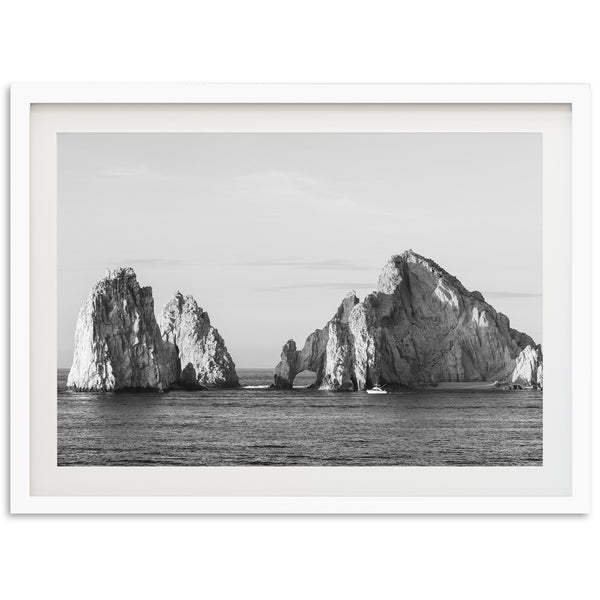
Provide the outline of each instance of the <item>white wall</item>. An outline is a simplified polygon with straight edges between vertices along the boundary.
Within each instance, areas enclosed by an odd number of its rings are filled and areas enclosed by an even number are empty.
[[[600,517],[359,517],[231,517],[9,517],[6,494],[1,526],[0,591],[8,598],[257,598],[590,598],[598,587],[592,555],[600,537]],[[1,83],[37,81],[386,82],[591,82],[596,110],[600,80],[597,61],[600,45],[592,2],[575,0],[549,3],[530,0],[506,0],[500,3],[461,0],[412,2],[297,0],[292,2],[262,1],[130,2],[111,0],[96,3],[56,0],[52,2],[21,0],[3,5],[0,36]],[[6,86],[0,100],[5,116],[0,125],[6,141],[8,94]],[[0,145],[3,178],[8,182],[7,142]],[[7,460],[2,460],[3,481],[7,482]],[[8,382],[5,359],[0,380]],[[598,410],[594,413],[594,431],[598,433]],[[599,464],[596,443],[593,464]]]

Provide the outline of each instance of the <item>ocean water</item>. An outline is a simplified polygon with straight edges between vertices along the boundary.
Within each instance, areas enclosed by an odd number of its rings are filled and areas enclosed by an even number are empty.
[[[542,391],[458,390],[405,391],[383,395],[325,392],[298,387],[288,391],[266,389],[272,381],[272,369],[238,369],[241,389],[158,393],[78,393],[65,389],[68,370],[58,369],[58,466],[79,466],[240,466],[247,465],[348,466],[416,465],[423,466],[463,465],[467,466],[542,465]],[[296,385],[307,385],[309,380],[297,378]]]

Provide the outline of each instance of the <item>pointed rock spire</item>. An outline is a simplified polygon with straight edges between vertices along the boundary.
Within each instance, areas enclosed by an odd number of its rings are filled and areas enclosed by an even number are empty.
[[[209,386],[232,387],[239,385],[234,363],[219,332],[211,325],[209,315],[197,303],[191,295],[185,296],[178,291],[173,298],[165,305],[160,318],[160,329],[163,340],[174,345],[177,349],[180,365],[179,380],[182,385],[189,388]]]
[[[143,389],[166,390],[177,378],[177,359],[174,345],[163,342],[155,317],[152,291],[151,287],[140,287],[133,268],[121,268],[113,270],[107,269],[105,277],[94,285],[79,313],[76,329],[74,356],[67,383],[70,388],[83,391],[114,391],[130,389]]]

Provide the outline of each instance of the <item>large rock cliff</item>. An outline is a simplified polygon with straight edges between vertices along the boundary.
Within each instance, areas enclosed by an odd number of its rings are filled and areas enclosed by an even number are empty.
[[[480,292],[470,292],[455,278],[434,262],[411,251],[390,258],[380,275],[377,291],[368,295],[361,303],[353,292],[347,296],[336,313],[323,329],[316,330],[308,337],[302,350],[298,351],[292,339],[284,345],[280,362],[275,369],[274,386],[281,388],[291,388],[296,375],[305,370],[314,371],[317,376],[315,387],[328,390],[362,390],[375,385],[397,385],[412,386],[433,385],[439,382],[492,381],[507,382],[542,387],[542,349],[529,336],[510,328],[509,319],[486,302]]]
[[[135,274],[131,267],[107,271],[106,276],[93,287],[79,313],[76,329],[74,357],[67,384],[70,388],[83,391],[114,391],[132,389],[144,389],[165,390],[177,379],[178,371],[176,350],[173,344],[163,342],[154,313],[154,304],[151,287],[140,287]]]
[[[162,313],[159,326],[156,320],[151,287],[140,287],[132,268],[121,268],[107,271],[105,278],[95,284],[80,311],[76,329],[74,358],[67,382],[68,387],[81,391],[111,391],[147,389],[164,391],[174,386],[201,388],[205,386],[237,386],[238,382],[234,364],[219,333],[211,324],[207,313],[202,310],[191,296],[184,297],[179,293],[166,305]]]
[[[163,340],[177,348],[180,364],[179,380],[182,385],[189,388],[209,386],[233,387],[239,385],[234,363],[219,332],[211,325],[208,313],[202,310],[192,296],[184,296],[178,292],[164,307],[160,320],[160,328]]]

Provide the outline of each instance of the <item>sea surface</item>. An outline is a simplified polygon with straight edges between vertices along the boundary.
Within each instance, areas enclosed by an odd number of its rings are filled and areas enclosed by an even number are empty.
[[[83,393],[66,390],[67,369],[58,369],[58,466],[240,466],[244,465],[351,466],[413,465],[426,466],[462,465],[467,466],[542,465],[542,391],[461,390],[423,390],[374,395],[363,392],[339,393],[307,389],[310,379],[298,377],[293,390],[286,391],[267,389],[272,381],[272,369],[238,369],[241,389],[158,393]]]

